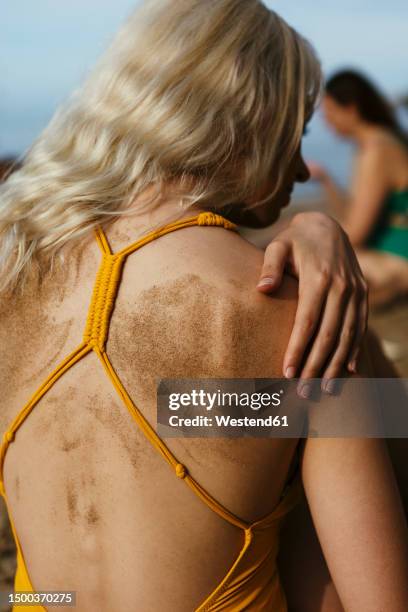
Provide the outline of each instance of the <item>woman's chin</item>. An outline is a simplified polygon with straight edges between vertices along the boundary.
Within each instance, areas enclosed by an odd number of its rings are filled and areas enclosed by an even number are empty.
[[[272,207],[274,208],[262,211],[255,210],[257,209],[244,211],[241,216],[239,224],[245,227],[253,229],[261,229],[269,226],[276,222],[279,218],[281,213],[281,207]]]

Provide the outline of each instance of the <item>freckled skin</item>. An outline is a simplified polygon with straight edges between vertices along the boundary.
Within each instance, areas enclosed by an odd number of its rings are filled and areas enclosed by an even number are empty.
[[[103,612],[126,607],[132,600],[140,611],[158,609],[191,612],[222,579],[242,547],[242,534],[207,508],[173,472],[143,434],[113,388],[95,354],[91,353],[67,372],[41,400],[25,420],[8,450],[4,467],[5,485],[11,510],[36,590],[62,588],[65,584],[78,591],[78,612],[97,608]],[[255,285],[263,260],[262,253],[233,232],[218,228],[192,228],[165,236],[132,255],[126,263],[110,327],[107,350],[113,366],[139,410],[154,427],[156,422],[156,384],[160,377],[281,377],[281,363],[295,314],[297,286],[288,278],[273,299],[257,293]],[[64,271],[57,268],[40,289],[30,285],[22,299],[8,303],[0,301],[0,339],[9,349],[0,355],[0,378],[7,381],[1,401],[0,424],[4,432],[51,369],[80,343],[100,255],[92,237],[69,259]],[[292,465],[297,440],[235,439],[167,439],[168,446],[202,485],[235,514],[249,521],[262,517],[276,507]],[[124,247],[123,237],[137,234],[137,229],[121,220],[110,227],[107,235],[115,251]],[[151,577],[160,575],[160,589]]]

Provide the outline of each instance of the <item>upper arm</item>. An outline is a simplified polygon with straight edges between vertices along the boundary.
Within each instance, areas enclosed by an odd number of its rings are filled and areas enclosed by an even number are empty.
[[[387,166],[384,159],[384,148],[374,143],[360,155],[354,175],[351,196],[351,200],[344,225],[353,246],[362,246],[368,238],[380,215],[389,189],[389,179],[387,175]]]
[[[408,598],[408,556],[407,529],[394,476],[384,441],[371,438],[320,438],[306,440],[302,463],[302,474],[306,494],[317,533],[331,574],[343,605],[348,612],[367,610],[391,610],[401,612],[405,611]]]

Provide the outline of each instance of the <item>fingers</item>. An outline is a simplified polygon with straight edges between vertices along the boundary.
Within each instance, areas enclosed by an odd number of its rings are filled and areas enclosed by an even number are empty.
[[[357,373],[357,363],[363,338],[364,338],[368,325],[368,286],[363,278],[360,287],[359,299],[358,324],[357,330],[351,350],[348,357],[349,361],[348,366],[348,370],[353,373]]]
[[[355,372],[360,345],[367,328],[367,287],[356,256],[345,233],[331,220],[309,217],[310,229],[316,228],[310,239],[310,231],[305,235],[303,228],[305,215],[298,214],[296,221],[273,241],[266,249],[264,263],[257,289],[268,294],[280,286],[285,269],[291,268],[299,281],[299,298],[295,322],[283,362],[283,373],[286,378],[293,378],[298,375],[302,363],[306,361],[300,376],[302,380],[310,378],[323,377],[326,382],[338,377],[344,369]]]
[[[299,300],[294,325],[285,356],[283,366],[283,373],[286,378],[294,378],[299,368],[306,350],[309,342],[321,317],[322,306],[326,299],[328,288],[328,276],[324,273],[312,276],[314,282],[308,282],[308,278],[301,275],[299,283]]]
[[[331,287],[326,301],[320,326],[301,374],[301,379],[310,379],[320,377],[324,367],[331,355],[341,347],[342,362],[337,358],[331,370],[335,375],[339,375],[345,363],[355,337],[357,312],[355,298],[348,302],[352,290],[346,280],[338,278]],[[340,345],[336,347],[338,341],[340,328],[341,330],[341,340]],[[345,312],[348,316],[347,325],[345,319]]]
[[[348,305],[343,323],[342,330],[339,336],[339,342],[331,358],[323,377],[321,388],[328,393],[334,393],[335,387],[335,380],[340,374],[350,354],[350,350],[357,335],[356,326],[358,319],[358,302],[353,298]]]
[[[362,339],[366,331],[368,311],[366,290],[364,285],[355,286],[350,280],[347,284],[344,280],[342,283],[337,282],[336,290],[331,289],[325,308],[319,332],[316,336],[310,354],[301,374],[301,379],[311,379],[319,377],[324,364],[328,361],[323,377],[321,388],[328,393],[335,393],[335,379],[340,376],[346,364],[356,361]],[[356,371],[356,364],[353,363],[354,371]],[[305,385],[301,385],[302,390]]]
[[[267,293],[278,288],[282,282],[282,278],[290,253],[290,244],[280,239],[276,239],[269,244],[265,251],[264,263],[259,281],[257,287],[262,292]]]

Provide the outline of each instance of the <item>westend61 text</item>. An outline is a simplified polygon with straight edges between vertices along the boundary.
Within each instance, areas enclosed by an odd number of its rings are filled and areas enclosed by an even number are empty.
[[[218,427],[265,427],[269,428],[274,427],[288,427],[288,416],[270,416],[263,418],[253,418],[249,417],[235,418],[230,417],[230,416],[218,415],[213,418],[205,416],[198,416],[190,418],[179,417],[175,415],[169,418],[169,425],[172,427],[213,427],[214,423]]]

